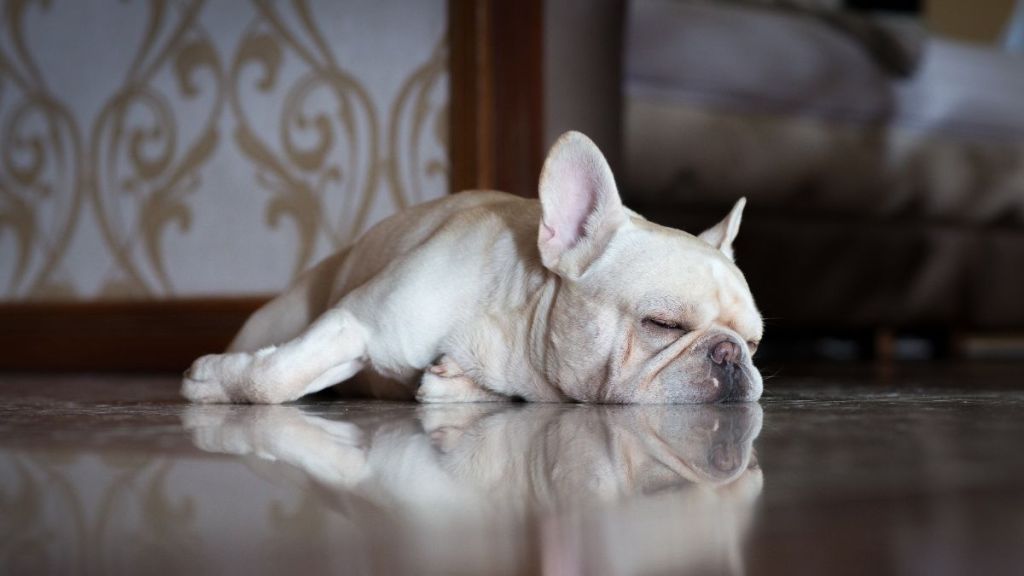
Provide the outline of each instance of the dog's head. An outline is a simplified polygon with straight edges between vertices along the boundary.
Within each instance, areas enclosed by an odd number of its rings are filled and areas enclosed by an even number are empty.
[[[545,161],[539,192],[542,208],[538,245],[543,266],[560,278],[560,287],[553,301],[547,327],[545,374],[568,396],[581,401],[634,403],[752,401],[760,397],[763,380],[751,360],[762,335],[762,320],[742,273],[732,261],[732,244],[738,232],[744,204],[742,198],[723,221],[698,236],[653,224],[623,207],[610,168],[597,147],[583,134],[569,131],[556,142]]]

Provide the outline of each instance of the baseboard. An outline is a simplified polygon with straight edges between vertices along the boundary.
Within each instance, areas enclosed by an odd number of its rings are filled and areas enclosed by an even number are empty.
[[[221,299],[193,299],[158,301],[57,303],[0,303],[0,371],[93,371],[182,372],[198,355],[223,350],[248,316],[268,300],[262,297]]]

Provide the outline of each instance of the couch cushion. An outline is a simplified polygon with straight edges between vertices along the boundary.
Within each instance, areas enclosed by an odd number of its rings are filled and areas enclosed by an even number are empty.
[[[644,0],[632,3],[627,38],[623,190],[646,203],[682,204],[724,202],[740,195],[750,196],[753,204],[818,214],[923,218],[937,223],[1021,225],[1024,221],[1024,57],[933,39],[925,45],[923,63],[909,79],[901,80],[884,72],[856,40],[819,20],[790,13],[703,3]]]
[[[724,107],[749,112],[797,113],[839,118],[872,119],[888,113],[892,102],[888,76],[856,39],[812,17],[766,8],[659,0],[642,0],[631,3],[625,62],[627,96],[636,98]]]

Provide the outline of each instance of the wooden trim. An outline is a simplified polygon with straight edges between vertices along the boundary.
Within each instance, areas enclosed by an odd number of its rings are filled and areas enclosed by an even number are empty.
[[[15,303],[0,304],[0,371],[182,371],[199,355],[223,350],[248,316],[265,302],[268,298],[233,298],[229,299],[196,299],[129,302]]]
[[[504,1],[500,0],[450,0],[448,5],[451,85],[450,110],[451,190],[455,192],[467,189],[497,189],[535,198],[543,155],[543,8],[541,0]]]

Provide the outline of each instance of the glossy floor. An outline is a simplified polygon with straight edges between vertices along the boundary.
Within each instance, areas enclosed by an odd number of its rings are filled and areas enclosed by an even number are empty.
[[[1022,574],[1024,563],[1024,391],[1024,369],[936,368],[903,376],[867,371],[826,376],[783,376],[769,382],[769,395],[759,404],[708,406],[605,406],[505,404],[430,406],[318,399],[287,406],[187,406],[178,400],[172,378],[0,376],[0,574],[228,574],[232,573],[457,574]]]

